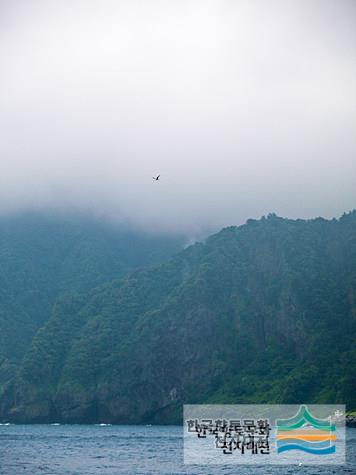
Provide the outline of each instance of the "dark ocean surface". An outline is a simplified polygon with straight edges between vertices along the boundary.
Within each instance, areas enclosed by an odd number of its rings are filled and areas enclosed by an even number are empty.
[[[179,426],[104,426],[82,425],[0,425],[0,475],[18,475],[22,474],[35,475],[91,475],[95,474],[110,475],[125,474],[129,475],[208,474],[221,475],[274,474],[278,475],[295,474],[356,474],[356,429],[347,428],[347,464],[338,466],[326,465],[297,467],[292,465],[284,466],[209,465],[203,466],[183,465],[183,429]]]

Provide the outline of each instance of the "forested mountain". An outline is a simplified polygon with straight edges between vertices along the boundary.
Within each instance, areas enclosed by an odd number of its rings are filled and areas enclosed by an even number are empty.
[[[67,292],[85,292],[115,278],[120,278],[137,268],[160,263],[183,247],[183,238],[163,236],[155,236],[133,231],[126,227],[112,224],[100,219],[75,214],[71,215],[31,213],[0,217],[0,395],[6,387],[6,383],[13,378],[17,367],[37,331],[51,315],[54,303]]]
[[[312,403],[346,403],[349,409],[356,409],[356,211],[336,220],[290,220],[271,215],[258,221],[250,220],[243,226],[226,228],[206,240],[189,247],[155,268],[137,270],[125,279],[118,279],[89,291],[75,292],[58,300],[50,317],[33,339],[16,378],[2,396],[0,417],[4,420],[32,422],[110,422],[119,423],[176,422],[180,420],[182,403]]]

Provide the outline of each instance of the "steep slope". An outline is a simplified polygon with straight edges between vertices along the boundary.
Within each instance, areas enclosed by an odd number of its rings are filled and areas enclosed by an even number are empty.
[[[122,277],[134,269],[159,263],[182,248],[182,238],[163,236],[152,236],[94,218],[79,215],[41,214],[27,213],[0,218],[0,394],[8,381],[13,377],[17,367],[37,331],[45,322],[51,314],[56,299],[68,292],[84,292],[112,279]]]
[[[157,268],[135,272],[127,279],[103,286],[88,294],[71,296],[58,303],[49,321],[38,334],[25,358],[16,382],[2,399],[2,418],[18,421],[116,422],[121,423],[154,422],[175,422],[180,419],[182,403],[215,402],[239,403],[244,402],[346,402],[350,408],[356,408],[356,382],[354,369],[356,364],[356,211],[336,220],[286,220],[273,215],[259,221],[249,220],[245,226],[226,228],[203,243],[191,246]]]

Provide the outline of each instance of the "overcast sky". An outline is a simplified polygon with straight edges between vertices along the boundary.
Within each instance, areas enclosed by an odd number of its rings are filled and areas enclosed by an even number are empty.
[[[153,229],[194,233],[233,224],[271,212],[290,217],[335,216],[356,207],[356,2],[352,0],[72,0],[0,0],[0,211],[52,208],[92,211]],[[161,182],[154,182],[151,177],[161,173]]]

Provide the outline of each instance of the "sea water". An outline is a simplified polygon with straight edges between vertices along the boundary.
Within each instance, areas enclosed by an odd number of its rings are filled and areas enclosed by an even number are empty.
[[[170,474],[215,475],[252,475],[272,475],[303,474],[309,475],[324,474],[356,474],[356,429],[347,428],[347,449],[346,453],[347,464],[338,466],[274,466],[222,465],[192,466],[183,464],[183,428],[179,426],[56,425],[0,425],[0,475],[7,475],[116,475],[120,474],[131,475],[166,475]]]

